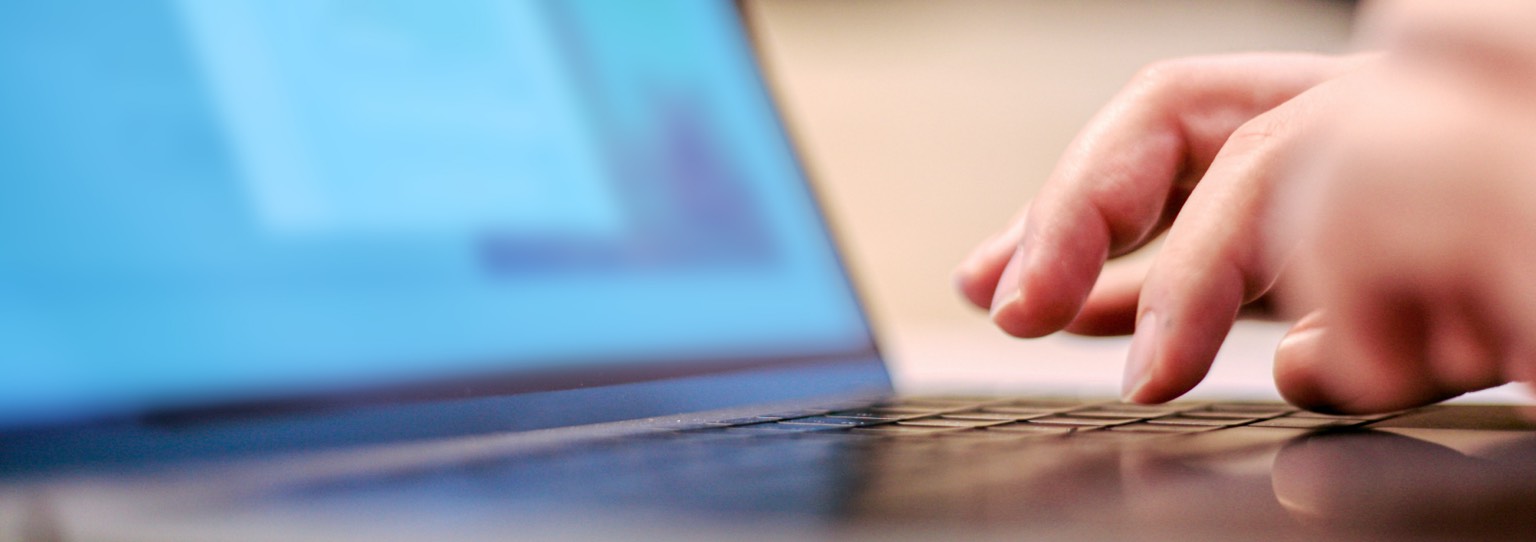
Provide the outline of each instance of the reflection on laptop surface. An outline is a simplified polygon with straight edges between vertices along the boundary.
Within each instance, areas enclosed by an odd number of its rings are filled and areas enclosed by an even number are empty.
[[[895,397],[870,332],[762,83],[737,9],[724,2],[503,1],[63,1],[10,1],[0,12],[0,157],[10,189],[0,210],[0,506],[24,534],[205,538],[209,529],[282,539],[317,524],[337,537],[376,535],[380,516],[398,536],[475,537],[548,520],[556,537],[600,509],[613,532],[670,535],[672,528],[929,529],[970,534],[1028,528],[1100,536],[1133,531],[1230,537],[1258,528],[1288,535],[1342,524],[1369,534],[1437,531],[1505,536],[1531,528],[1536,433],[1511,407],[1441,407],[1374,417],[1327,417],[1276,404],[1194,403],[1154,406],[1044,397]],[[1467,498],[1426,516],[1415,502],[1450,489]],[[1348,468],[1350,484],[1318,475]]]

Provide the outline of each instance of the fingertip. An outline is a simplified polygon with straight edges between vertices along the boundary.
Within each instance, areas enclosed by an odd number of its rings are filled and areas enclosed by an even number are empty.
[[[1000,297],[993,303],[991,318],[994,324],[1010,335],[1021,338],[1036,338],[1043,337],[1064,329],[1076,317],[1075,307],[1052,300],[1042,300],[1033,289],[1028,293],[1017,292],[1007,297]]]
[[[1020,278],[1021,299],[1015,303],[1026,336],[1037,337],[1064,330],[1081,315],[1089,296],[1094,281],[1097,277],[1097,268],[1091,273],[1065,273],[1058,269],[1030,269],[1031,273]]]
[[[998,300],[992,303],[990,317],[994,325],[1011,336],[1022,338],[1034,338],[1039,336],[1028,320],[1028,316],[1021,308],[1020,296],[1016,293],[1009,297]]]
[[[951,280],[954,287],[969,303],[978,308],[985,310],[990,308],[991,301],[997,285],[996,281],[986,281],[978,278],[979,272],[968,264],[962,264],[951,273]]]
[[[1224,329],[1191,328],[1192,321],[1159,317],[1149,310],[1139,319],[1129,355],[1124,384],[1123,399],[1130,403],[1155,404],[1173,400],[1193,389],[1205,377],[1226,334]]]
[[[1124,395],[1125,401],[1143,404],[1159,404],[1174,400],[1193,389],[1204,377],[1208,371],[1209,363],[1195,371],[1191,371],[1188,364],[1160,363],[1153,367],[1142,384]]]
[[[1301,408],[1327,414],[1369,414],[1395,411],[1439,402],[1460,394],[1443,388],[1421,367],[1408,360],[1390,357],[1389,353],[1373,351],[1366,346],[1343,336],[1342,331],[1320,325],[1295,327],[1279,344],[1276,351],[1274,374],[1278,391],[1286,401]]]
[[[1150,376],[1132,393],[1126,393],[1126,399],[1142,403],[1161,403],[1175,399],[1191,390],[1205,378],[1236,318],[1241,302],[1241,292],[1234,288],[1222,288],[1219,282],[1204,281],[1205,289],[1201,295],[1188,294],[1199,290],[1183,287],[1173,288],[1150,277],[1142,300],[1143,316],[1157,312],[1156,329],[1144,330],[1146,323],[1138,321],[1136,333],[1139,340],[1145,331],[1156,334],[1148,337],[1147,371]]]
[[[988,303],[990,318],[995,325],[1009,335],[1022,338],[1032,338],[1037,336],[1026,307],[1022,301],[1021,275],[1023,271],[1025,254],[1022,248],[1015,251],[1000,274],[997,285]]]
[[[1323,352],[1321,346],[1324,330],[1321,326],[1304,327],[1299,323],[1282,338],[1275,352],[1273,374],[1277,389],[1284,400],[1301,408],[1317,411],[1331,410],[1338,401],[1324,390],[1322,381],[1318,376],[1319,368],[1322,364]]]
[[[994,258],[980,259],[974,257],[960,264],[951,276],[955,286],[970,303],[981,309],[990,309],[995,305],[996,297],[1002,294],[999,290],[1010,288],[1016,288],[1017,274],[1016,266],[1014,262],[1017,258],[1015,251],[1006,253],[1001,259]]]
[[[1127,402],[1150,402],[1143,397],[1143,389],[1154,379],[1156,368],[1159,330],[1159,320],[1155,312],[1147,311],[1138,318],[1133,338],[1129,347],[1122,383],[1122,399]]]
[[[994,298],[1008,266],[1016,255],[1027,224],[1027,212],[1014,219],[1007,229],[985,240],[970,252],[952,272],[951,279],[956,289],[974,306],[988,310],[993,304]]]
[[[1375,401],[1355,385],[1342,382],[1353,378],[1342,376],[1353,371],[1349,364],[1359,362],[1359,357],[1344,357],[1339,355],[1343,347],[1330,338],[1330,330],[1320,325],[1303,326],[1299,323],[1278,343],[1275,355],[1274,376],[1278,392],[1285,401],[1300,408],[1321,413],[1338,415],[1356,413],[1376,412],[1382,410],[1372,405]]]
[[[1030,296],[1016,292],[1009,297],[999,299],[992,308],[991,318],[994,324],[1008,334],[1020,338],[1037,338],[1046,336],[1061,330],[1065,327],[1066,322],[1070,321],[1071,314],[1063,318],[1058,314],[1044,314],[1039,310],[1043,304],[1037,299],[1032,300]]]
[[[990,303],[991,317],[995,325],[1010,335],[1022,338],[1038,338],[1062,330],[1077,316],[1091,282],[1086,286],[1079,284],[1081,278],[1064,274],[1047,264],[1046,269],[1039,268],[1037,254],[1033,254],[1028,243],[1022,243],[1004,268]],[[1078,289],[1084,293],[1079,297],[1073,297]]]

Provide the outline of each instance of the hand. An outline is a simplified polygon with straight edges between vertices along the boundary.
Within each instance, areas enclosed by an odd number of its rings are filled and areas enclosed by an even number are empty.
[[[1290,260],[1297,275],[1289,305],[1314,309],[1281,344],[1274,371],[1284,397],[1300,405],[1349,412],[1385,411],[1415,406],[1515,380],[1536,381],[1536,33],[1536,5],[1520,0],[1457,2],[1414,0],[1380,5],[1368,20],[1389,57],[1351,83],[1362,98],[1324,132],[1324,149],[1287,188],[1290,201],[1278,220],[1279,246],[1299,246],[1296,252],[1275,257]]]
[[[1266,293],[1277,276],[1262,242],[1275,188],[1283,176],[1282,168],[1301,148],[1301,134],[1325,117],[1345,87],[1332,82],[1371,61],[1366,57],[1335,57],[1294,54],[1253,54],[1186,59],[1156,64],[1144,70],[1077,137],[1036,199],[1005,231],[983,244],[956,271],[959,289],[976,305],[991,309],[994,323],[1013,336],[1038,337],[1063,329],[1086,333],[1136,333],[1126,371],[1124,396],[1132,401],[1157,402],[1175,398],[1201,381],[1241,307]],[[1162,249],[1145,272],[1114,270],[1099,277],[1107,259],[1133,251],[1168,229]]]

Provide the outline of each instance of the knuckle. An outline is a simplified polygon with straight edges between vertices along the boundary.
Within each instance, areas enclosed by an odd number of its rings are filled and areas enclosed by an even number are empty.
[[[1095,235],[1106,237],[1109,243],[1108,250],[1114,251],[1132,242],[1139,234],[1140,227],[1112,218],[1129,214],[1126,209],[1120,208],[1109,198],[1101,197],[1090,197],[1083,210],[1092,218],[1087,224],[1091,224],[1096,228]]]
[[[1206,61],[1198,57],[1184,57],[1156,61],[1146,65],[1139,69],[1131,80],[1130,88],[1134,89],[1138,95],[1152,97],[1159,96],[1171,89],[1190,79],[1193,74],[1201,70]]]
[[[1257,300],[1269,290],[1273,283],[1273,278],[1263,271],[1249,258],[1238,257],[1230,261],[1231,270],[1229,271],[1234,277],[1233,281],[1241,293],[1241,303],[1246,304]]]
[[[1188,58],[1175,58],[1156,61],[1143,66],[1136,74],[1132,80],[1137,84],[1147,86],[1159,86],[1180,79],[1190,71],[1192,60]]]
[[[1226,146],[1237,151],[1257,151],[1273,146],[1284,132],[1284,123],[1276,119],[1262,116],[1243,124],[1228,137]]]

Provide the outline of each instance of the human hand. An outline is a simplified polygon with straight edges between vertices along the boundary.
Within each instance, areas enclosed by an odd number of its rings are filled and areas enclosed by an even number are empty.
[[[1076,138],[1039,194],[1011,226],[977,248],[956,271],[958,287],[973,304],[991,309],[993,322],[1013,336],[1036,337],[1062,330],[1099,334],[1135,332],[1125,378],[1124,397],[1137,402],[1163,402],[1184,393],[1202,379],[1241,307],[1266,293],[1277,276],[1262,241],[1274,189],[1292,155],[1300,150],[1301,134],[1326,114],[1343,87],[1329,82],[1369,62],[1368,58],[1286,54],[1251,54],[1186,59],[1160,63],[1143,70]],[[1133,251],[1167,229],[1167,240],[1147,271],[1118,269],[1099,275],[1107,260]]]
[[[1375,6],[1366,21],[1389,56],[1351,83],[1362,99],[1322,130],[1323,150],[1287,188],[1289,201],[1277,218],[1279,246],[1298,246],[1297,252],[1273,258],[1292,262],[1296,277],[1287,305],[1313,311],[1281,342],[1274,373],[1282,395],[1298,405],[1348,412],[1376,412],[1411,407],[1511,381],[1536,381],[1536,202],[1536,33],[1536,6],[1522,0],[1486,0],[1454,3],[1413,0]]]

